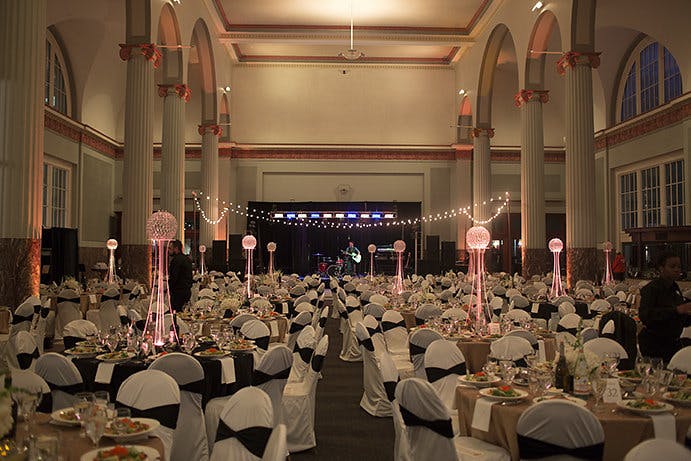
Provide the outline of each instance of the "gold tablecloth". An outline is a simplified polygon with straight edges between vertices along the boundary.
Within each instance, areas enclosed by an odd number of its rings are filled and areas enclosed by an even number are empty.
[[[456,400],[459,417],[459,427],[462,435],[471,436],[497,445],[505,448],[510,452],[512,460],[520,460],[516,432],[517,422],[521,415],[532,403],[532,395],[520,404],[502,406],[501,404],[492,405],[492,409],[489,432],[480,431],[471,427],[475,403],[479,396],[478,390],[458,386],[456,392]],[[605,404],[603,410],[595,414],[603,427],[605,435],[604,461],[621,461],[628,451],[640,442],[654,437],[653,423],[649,417],[636,415],[623,410],[617,409],[613,414],[612,410],[617,406],[613,404]],[[683,444],[691,421],[691,408],[675,407],[677,440]],[[592,399],[588,403],[588,408],[592,408]]]
[[[490,341],[480,341],[478,340],[472,341],[458,340],[457,345],[465,357],[467,369],[473,373],[481,371],[483,366],[487,361],[490,351]],[[545,338],[545,355],[547,360],[553,360],[556,355],[556,342],[555,338]]]
[[[79,437],[79,428],[49,424],[51,420],[50,415],[44,414],[36,414],[33,420],[31,431],[34,436],[47,435],[57,435],[59,438],[60,453],[62,461],[79,461],[82,455],[94,449],[93,445],[89,439]],[[145,439],[130,443],[133,445],[141,445],[155,448],[161,455],[161,459],[163,459],[164,448],[161,440],[155,437],[150,437]],[[103,437],[100,442],[100,448],[104,448],[115,445],[114,440]],[[17,433],[17,441],[24,440],[25,435],[24,430],[25,424],[20,422]]]

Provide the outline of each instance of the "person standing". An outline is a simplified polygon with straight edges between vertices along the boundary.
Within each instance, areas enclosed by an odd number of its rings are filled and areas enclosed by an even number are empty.
[[[621,252],[617,252],[614,259],[612,263],[612,273],[615,280],[620,281],[624,281],[626,272],[626,262]]]
[[[691,303],[684,298],[676,281],[681,277],[681,262],[679,256],[672,253],[663,253],[657,263],[660,276],[642,288],[639,312],[640,319],[644,326],[638,337],[640,350],[643,355],[649,357],[661,357],[666,364],[681,347],[680,335],[685,327],[691,326]]]
[[[344,252],[345,254],[345,273],[351,275],[356,275],[356,264],[360,262],[361,256],[359,249],[354,246],[354,241],[349,241],[348,246]]]
[[[179,313],[191,297],[192,275],[192,263],[188,256],[183,253],[182,243],[178,240],[174,240],[169,245],[168,250],[171,257],[169,264],[168,277],[168,281],[171,304],[171,309]]]

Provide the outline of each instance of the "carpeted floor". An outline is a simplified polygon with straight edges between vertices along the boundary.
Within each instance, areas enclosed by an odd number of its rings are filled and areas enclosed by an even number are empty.
[[[338,356],[341,348],[341,336],[338,330],[339,320],[330,318],[325,332],[329,335],[329,350],[324,364],[323,377],[317,386],[315,423],[317,442],[317,447],[311,450],[290,455],[290,459],[294,461],[322,460],[326,461],[369,460],[385,461],[393,459],[394,431],[391,418],[378,418],[371,416],[360,408],[359,404],[363,391],[362,362],[351,363],[340,360]]]

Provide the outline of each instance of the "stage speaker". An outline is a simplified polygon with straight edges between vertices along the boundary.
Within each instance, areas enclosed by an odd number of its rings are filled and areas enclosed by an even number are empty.
[[[245,265],[245,260],[243,256],[242,242],[243,234],[229,234],[229,256],[228,260],[229,266],[229,270],[236,272],[240,271],[244,271]]]
[[[455,266],[456,252],[456,241],[441,241],[441,270],[446,271],[453,270]]]
[[[426,235],[426,248],[425,259],[439,261],[440,257],[440,239],[439,235]]]
[[[222,240],[214,240],[212,244],[212,258],[211,265],[210,269],[218,271],[225,273],[227,270],[227,258],[226,241]]]

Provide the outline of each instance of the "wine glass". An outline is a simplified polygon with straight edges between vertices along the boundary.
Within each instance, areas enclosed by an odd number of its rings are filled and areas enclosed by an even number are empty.
[[[108,421],[107,417],[106,408],[94,405],[85,422],[85,427],[87,435],[94,445],[97,448],[105,430]]]
[[[483,367],[483,371],[488,375],[493,376],[497,374],[499,367],[497,362],[495,358],[488,357],[488,359],[486,363]]]
[[[75,398],[76,400],[73,406],[73,409],[75,413],[75,416],[81,427],[79,436],[83,438],[86,436],[85,429],[85,420],[94,402],[94,394],[90,392],[80,392],[75,394]]]
[[[593,393],[595,400],[593,407],[593,412],[597,413],[603,410],[600,403],[601,400],[607,385],[607,381],[601,376],[599,372],[595,372],[591,378],[591,385]]]
[[[662,358],[658,357],[653,357],[649,359],[650,361],[650,372],[655,373],[659,370],[663,370],[663,362]]]
[[[514,377],[518,371],[513,361],[509,359],[504,359],[500,361],[500,366],[503,380],[505,381],[507,385],[512,385]]]
[[[603,357],[603,365],[607,368],[609,377],[614,376],[617,370],[618,365],[620,360],[620,354],[617,352],[606,352]]]
[[[647,377],[650,372],[652,365],[650,359],[646,357],[638,356],[635,363],[636,370],[639,376],[643,379]]]
[[[94,397],[94,403],[99,406],[103,408],[106,408],[110,400],[108,391],[96,391],[93,393]]]

